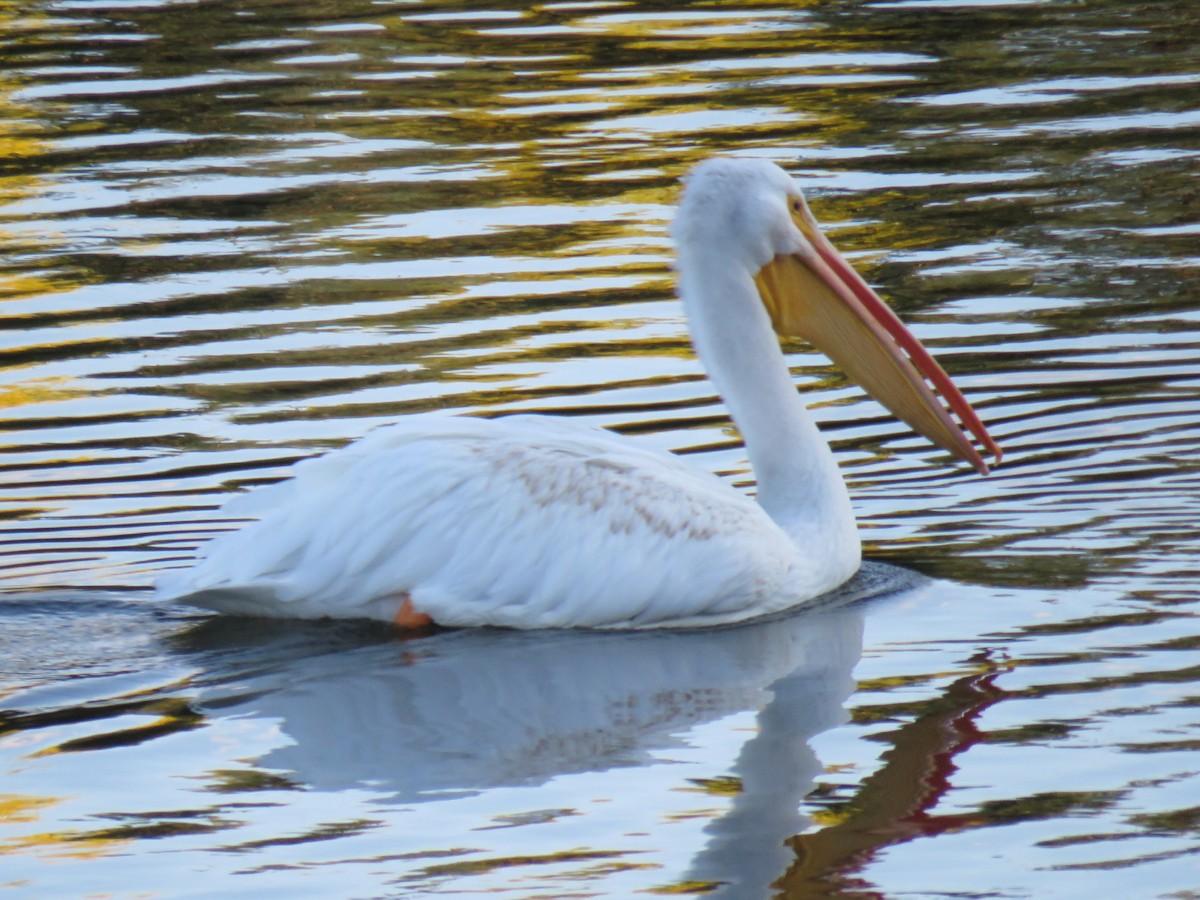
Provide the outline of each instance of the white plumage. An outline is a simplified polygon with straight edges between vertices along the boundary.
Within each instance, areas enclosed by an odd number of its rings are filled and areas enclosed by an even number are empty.
[[[211,542],[193,567],[163,576],[159,595],[230,613],[274,616],[396,619],[403,607],[447,626],[630,627],[716,624],[775,612],[808,601],[848,579],[859,566],[860,550],[850,504],[832,455],[794,389],[771,323],[780,328],[779,289],[756,283],[773,260],[798,259],[823,282],[840,280],[821,270],[819,239],[808,234],[807,209],[790,177],[769,162],[723,159],[702,164],[690,178],[673,232],[679,251],[680,287],[697,349],[742,432],[759,482],[758,503],[676,457],[645,451],[633,441],[561,418],[527,415],[488,420],[439,414],[418,415],[375,431],[348,447],[297,465],[294,478],[233,498],[224,512],[258,520]],[[863,383],[906,419],[932,396],[917,374],[926,395],[882,396],[898,389]],[[940,443],[982,467],[956,424],[949,435],[926,423],[913,423]],[[838,326],[835,341],[871,342]],[[834,304],[853,302],[851,287],[834,290]],[[961,418],[966,404],[956,393],[947,399]],[[900,357],[894,343],[865,350]],[[813,343],[830,339],[818,326]]]
[[[788,588],[794,554],[785,536],[758,505],[709,474],[671,457],[650,453],[607,432],[548,417],[522,415],[492,421],[427,413],[378,430],[345,449],[297,465],[294,478],[235,498],[224,512],[259,520],[213,541],[194,568],[169,575],[160,584],[165,593],[228,612],[271,615],[393,618],[402,593],[441,624],[543,627],[715,623],[784,608],[796,600]]]

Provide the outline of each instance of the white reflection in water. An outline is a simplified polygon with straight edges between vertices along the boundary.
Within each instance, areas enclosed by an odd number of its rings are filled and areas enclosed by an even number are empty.
[[[862,652],[862,614],[852,606],[797,614],[786,618],[706,631],[630,633],[459,631],[397,645],[392,643],[290,660],[267,671],[232,679],[201,694],[197,704],[213,724],[224,718],[272,720],[286,740],[253,761],[317,791],[369,790],[393,803],[436,802],[493,788],[542,785],[556,776],[645,765],[661,758],[662,751],[686,746],[691,729],[738,713],[757,712],[757,729],[748,733],[731,773],[741,787],[727,812],[707,826],[707,844],[694,855],[687,879],[723,883],[736,896],[759,896],[786,870],[792,855],[784,841],[808,826],[798,807],[822,767],[807,740],[847,719],[843,704],[855,685],[850,675]]]

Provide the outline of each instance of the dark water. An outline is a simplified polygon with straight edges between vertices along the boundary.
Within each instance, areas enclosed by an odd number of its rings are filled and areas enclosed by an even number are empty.
[[[0,886],[31,896],[451,896],[479,892],[524,898],[722,892],[729,897],[1192,897],[1200,887],[1200,646],[1197,636],[1200,470],[1200,8],[1190,1],[681,3],[171,2],[65,2],[0,6],[0,534]],[[743,449],[691,353],[672,285],[666,228],[682,171],[718,151],[773,158],[802,179],[831,235],[941,359],[1006,448],[1005,465],[983,480],[910,435],[804,345],[789,346],[797,383],[818,409],[851,485],[869,555],[934,577],[891,598],[763,625],[690,634],[528,636],[484,631],[406,641],[369,626],[255,625],[155,605],[143,588],[224,526],[213,510],[233,489],[282,477],[290,464],[416,410],[555,411],[611,427],[751,487]]]

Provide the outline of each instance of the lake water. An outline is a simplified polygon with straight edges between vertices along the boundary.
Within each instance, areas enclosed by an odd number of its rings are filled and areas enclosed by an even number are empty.
[[[63,0],[0,7],[0,366],[0,888],[29,897],[623,897],[664,894],[758,897],[1200,897],[1200,144],[1200,8],[1189,0],[544,3]],[[691,352],[672,282],[666,227],[686,168],[717,152],[773,158],[801,179],[831,235],[941,359],[1007,451],[1003,465],[983,479],[909,433],[804,344],[787,345],[798,387],[817,409],[850,484],[874,576],[922,573],[882,598],[736,628],[647,634],[452,632],[408,639],[372,625],[240,622],[157,604],[145,588],[225,527],[215,508],[234,490],[284,477],[290,465],[417,410],[556,412],[610,427],[753,489],[742,445]]]

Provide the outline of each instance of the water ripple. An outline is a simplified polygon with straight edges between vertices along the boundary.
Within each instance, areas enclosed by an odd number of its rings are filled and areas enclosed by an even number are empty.
[[[943,361],[1006,448],[1005,463],[983,480],[910,434],[802,343],[785,346],[798,385],[820,416],[849,481],[869,554],[949,579],[916,614],[872,613],[849,724],[812,738],[824,766],[803,808],[818,826],[784,835],[795,852],[779,885],[795,894],[872,885],[890,894],[960,893],[1004,884],[1031,896],[1054,891],[1068,872],[1076,892],[1136,895],[1152,870],[1163,892],[1193,888],[1195,810],[1179,798],[1194,785],[1194,523],[1200,514],[1200,305],[1195,198],[1198,110],[1194,9],[1187,3],[906,0],[857,4],[723,4],[720,9],[588,1],[492,10],[450,2],[220,5],[137,0],[67,1],[0,13],[0,366],[0,586],[13,704],[1,741],[22,784],[8,856],[122,852],[132,884],[159,885],[144,841],[225,861],[231,848],[264,880],[297,868],[345,893],[341,872],[395,869],[397,849],[381,838],[411,820],[258,763],[289,754],[277,722],[289,720],[312,751],[303,710],[285,679],[322,645],[312,634],[230,636],[163,609],[99,589],[138,589],[229,526],[215,509],[235,490],[285,477],[291,465],[413,411],[442,408],[473,414],[550,411],[624,431],[650,447],[682,452],[742,490],[754,490],[743,448],[690,350],[673,289],[666,227],[684,170],[719,151],[774,159],[798,175],[837,243]],[[718,752],[758,727],[750,706],[650,743],[648,753],[689,759],[685,779],[647,763],[624,769],[624,789],[567,762],[529,810],[512,792],[454,808],[399,876],[411,890],[500,889],[574,891],[585,881],[615,896],[701,884],[700,869],[650,850],[661,879],[624,854],[636,825],[593,810],[595,797],[659,791],[670,827],[643,823],[650,843],[682,831],[693,850],[737,796]],[[72,805],[39,781],[39,767],[97,783],[89,764],[120,753],[162,771],[162,741],[208,801],[166,790],[135,807],[131,783]],[[334,649],[380,663],[387,679],[436,678],[445,648],[391,658],[358,631]],[[397,716],[386,690],[336,670],[345,697],[382,697],[378,721],[452,727],[458,720]],[[238,706],[240,689],[261,690],[265,710]],[[350,849],[335,860],[302,855],[320,844]],[[976,853],[983,828],[993,856]]]

